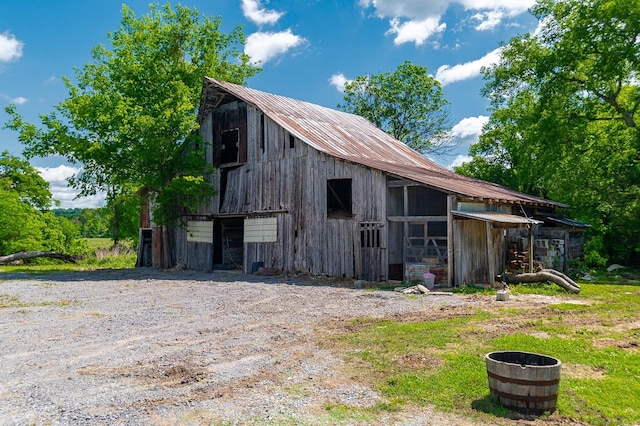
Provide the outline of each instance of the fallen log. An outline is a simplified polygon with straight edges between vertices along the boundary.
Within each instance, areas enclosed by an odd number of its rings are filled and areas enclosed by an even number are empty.
[[[76,263],[75,257],[67,254],[57,252],[49,251],[31,251],[29,252],[20,252],[4,256],[0,256],[0,265],[22,260],[40,257],[54,258],[62,260],[66,262]]]
[[[507,283],[525,283],[548,282],[546,281],[552,282],[562,287],[568,291],[574,293],[580,293],[580,286],[571,279],[561,272],[550,269],[543,269],[542,271],[531,273],[509,274],[504,275],[504,281]]]

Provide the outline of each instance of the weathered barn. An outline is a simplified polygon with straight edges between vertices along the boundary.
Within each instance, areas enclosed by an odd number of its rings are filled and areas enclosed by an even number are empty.
[[[436,164],[376,127],[364,118],[309,103],[207,78],[204,85],[199,115],[202,136],[207,145],[207,158],[218,170],[212,181],[219,193],[197,211],[186,214],[187,227],[175,234],[175,261],[191,269],[237,268],[249,273],[260,265],[281,271],[354,278],[366,280],[417,279],[429,270],[436,275],[439,283],[450,284],[489,282],[504,268],[506,228],[533,227],[539,221],[523,216],[524,210],[551,217],[562,204],[513,191],[498,185],[458,175]]]

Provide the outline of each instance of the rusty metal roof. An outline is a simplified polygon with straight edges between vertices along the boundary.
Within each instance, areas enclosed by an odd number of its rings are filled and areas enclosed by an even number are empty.
[[[510,225],[538,224],[542,224],[544,222],[537,220],[521,216],[495,212],[475,212],[451,211],[454,216],[501,224]]]
[[[472,200],[555,207],[567,207],[562,204],[518,192],[499,185],[457,174],[435,163],[391,136],[361,116],[347,113],[314,104],[245,87],[205,77],[205,86],[203,92],[200,113],[201,119],[208,109],[214,108],[230,95],[256,107],[294,136],[317,150],[338,158],[386,172],[391,175],[417,182],[436,189]]]

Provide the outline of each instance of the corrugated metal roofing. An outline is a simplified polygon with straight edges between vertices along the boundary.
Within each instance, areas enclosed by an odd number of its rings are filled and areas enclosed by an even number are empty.
[[[572,227],[583,228],[587,228],[591,226],[591,225],[571,219],[566,218],[550,217],[545,217],[544,220]]]
[[[522,216],[493,212],[474,212],[452,211],[452,214],[455,216],[488,222],[513,225],[511,224],[540,224],[544,222]]]
[[[567,207],[562,204],[521,193],[499,185],[459,175],[435,163],[378,128],[363,117],[343,112],[306,102],[268,93],[206,77],[203,99],[211,107],[221,100],[221,95],[229,94],[254,106],[296,137],[321,152],[352,162],[383,171],[395,176],[421,183],[448,193],[479,200],[518,204],[559,207]]]

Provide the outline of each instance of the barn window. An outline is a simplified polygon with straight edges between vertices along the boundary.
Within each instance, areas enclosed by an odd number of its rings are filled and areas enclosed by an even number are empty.
[[[295,147],[295,137],[293,135],[289,134],[289,147],[290,149],[294,149]]]
[[[232,129],[232,130],[223,131],[221,141],[221,164],[234,163],[239,163],[239,129]]]
[[[352,179],[327,179],[327,213],[328,217],[350,217],[352,214]]]
[[[360,244],[361,248],[378,248],[382,247],[381,235],[381,231],[383,227],[383,224],[378,222],[360,222],[359,226],[360,228]]]

